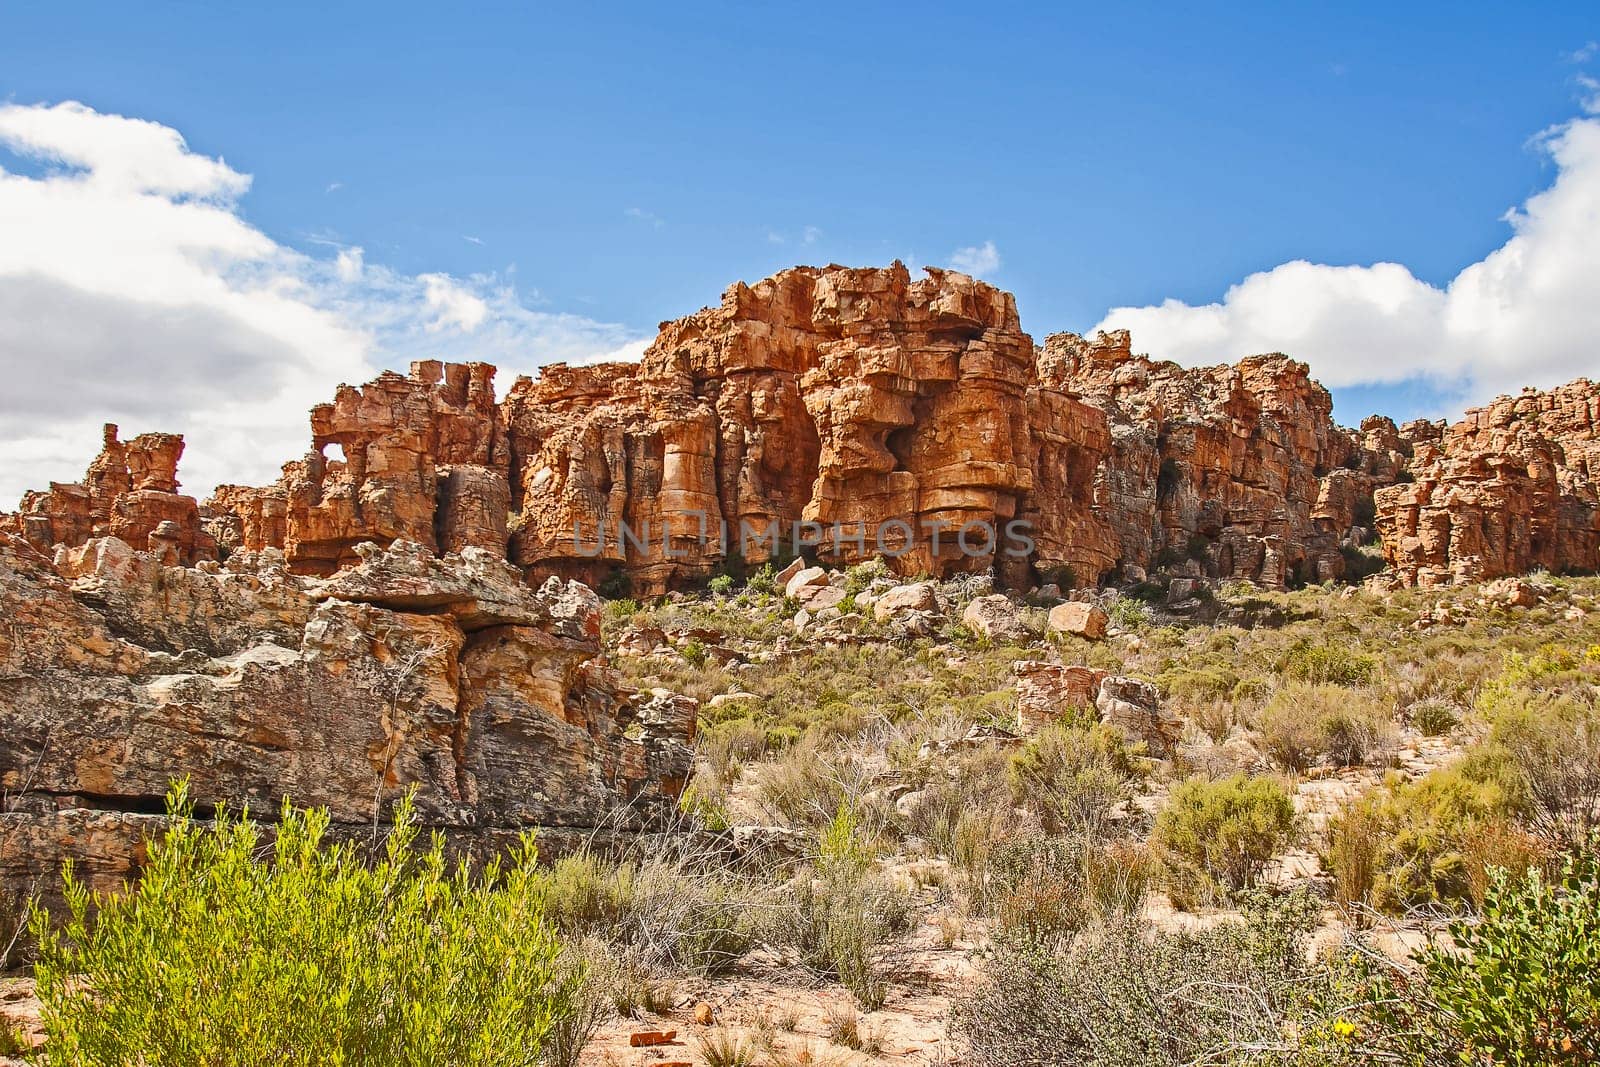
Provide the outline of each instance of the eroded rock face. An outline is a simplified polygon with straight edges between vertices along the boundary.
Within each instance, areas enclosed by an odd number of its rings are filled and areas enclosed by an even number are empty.
[[[1040,379],[1104,417],[1109,445],[1099,465],[1068,478],[1069,483],[1093,485],[1092,508],[1104,526],[1083,534],[1097,546],[1091,574],[1099,578],[1115,564],[1144,568],[1193,559],[1212,577],[1244,579],[1280,588],[1296,579],[1323,581],[1343,574],[1340,546],[1375,486],[1392,477],[1397,460],[1386,448],[1383,419],[1357,434],[1332,423],[1330,394],[1310,378],[1307,366],[1282,356],[1256,356],[1235,365],[1190,369],[1132,354],[1130,335],[1120,330],[1088,340],[1071,334],[1051,335],[1039,355]],[[1063,525],[1042,505],[1038,525],[1044,531]],[[1063,480],[1040,477],[1040,491]]]
[[[177,467],[185,445],[180,434],[146,433],[123,443],[115,424],[105,425],[102,448],[80,483],[52,483],[48,490],[26,493],[16,515],[0,515],[0,531],[10,531],[41,551],[50,552],[55,545],[80,546],[93,537],[111,536],[153,553],[167,563],[186,565],[216,557],[216,543],[202,527],[197,500],[178,492]]]
[[[1600,386],[1583,378],[1549,391],[1529,390],[1468,412],[1463,420],[1446,429],[1434,423],[1407,424],[1414,452],[1408,482],[1381,489],[1376,493],[1376,519],[1394,584],[1436,586],[1518,574],[1540,567],[1554,571],[1591,570],[1600,564]]]
[[[479,841],[531,827],[640,829],[671,812],[689,770],[692,721],[656,713],[597,659],[600,601],[588,588],[554,579],[535,589],[503,557],[473,546],[441,559],[416,542],[360,547],[356,564],[325,580],[292,574],[280,550],[238,551],[223,566],[173,567],[114,538],[94,538],[56,563],[15,537],[0,534],[0,789],[29,798],[0,839],[31,842],[32,852],[0,855],[0,874],[9,879],[55,871],[87,808],[139,814],[158,811],[169,781],[186,774],[201,806],[223,801],[271,813],[285,794],[299,804],[325,806],[339,826],[368,826],[412,786],[422,820],[462,838]],[[114,861],[89,876],[120,878],[135,842],[101,850]]]
[[[648,596],[793,551],[796,537],[821,541],[811,555],[841,565],[888,551],[900,575],[994,571],[1001,588],[1080,587],[1153,578],[1246,579],[1272,588],[1342,576],[1345,550],[1367,543],[1381,524],[1397,582],[1432,582],[1511,572],[1526,566],[1594,567],[1593,386],[1585,382],[1490,407],[1456,428],[1371,417],[1354,431],[1333,424],[1330,395],[1290,358],[1258,355],[1231,366],[1188,369],[1134,354],[1128,334],[1053,335],[1038,349],[1021,329],[1012,297],[963,274],[934,270],[917,280],[899,263],[883,269],[797,268],[727,290],[719,306],[665,324],[640,363],[545,367],[538,379],[520,378],[496,404],[492,366],[427,362],[339,392],[311,413],[311,450],[270,487],[223,486],[202,509],[175,491],[180,438],[150,434],[122,444],[112,432],[84,482],[30,495],[21,513],[0,524],[45,551],[112,534],[173,562],[192,563],[230,552],[280,549],[290,573],[326,577],[357,563],[359,545],[407,540],[439,553],[476,548],[511,561],[535,584],[552,575]]]

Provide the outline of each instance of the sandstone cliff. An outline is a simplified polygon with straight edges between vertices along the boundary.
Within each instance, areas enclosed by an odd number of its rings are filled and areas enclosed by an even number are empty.
[[[1523,573],[1539,567],[1558,572],[1600,568],[1600,387],[1586,378],[1546,391],[1529,390],[1471,411],[1453,427],[1424,423],[1407,425],[1415,452],[1406,483],[1382,488],[1376,495],[1376,517],[1392,579],[1396,584],[1435,586]]]
[[[244,803],[270,815],[283,796],[328,808],[336,827],[371,826],[406,789],[416,788],[419,816],[467,847],[492,847],[528,827],[637,830],[672,812],[689,768],[692,726],[620,686],[599,656],[599,601],[587,587],[554,579],[534,589],[501,557],[474,547],[440,558],[412,541],[360,548],[354,564],[329,580],[296,576],[277,549],[233,552],[225,565],[172,566],[113,537],[94,538],[51,561],[12,536],[0,535],[0,787],[19,798],[17,810],[0,816],[0,883],[13,888],[54,873],[64,852],[77,852],[92,883],[111,886],[136,857],[139,839],[172,779],[186,774],[199,804]]]
[[[1330,397],[1301,364],[1280,355],[1251,357],[1233,366],[1188,369],[1133,354],[1129,336],[1052,335],[1040,348],[1022,331],[1012,297],[965,275],[935,270],[917,281],[899,263],[885,269],[796,268],[726,292],[720,305],[665,325],[640,363],[549,367],[495,399],[493,366],[426,362],[339,392],[312,412],[310,449],[271,487],[223,486],[204,507],[177,492],[182,438],[152,433],[121,444],[113,427],[83,483],[32,494],[1,524],[46,554],[109,534],[176,564],[278,547],[293,574],[326,577],[355,562],[359,545],[407,540],[439,553],[478,548],[516,564],[533,583],[551,574],[649,595],[792,552],[801,537],[824,562],[849,563],[890,547],[901,574],[994,570],[1004,584],[1135,582],[1146,571],[1251,580],[1270,587],[1341,577],[1347,551],[1382,530],[1393,582],[1415,583],[1596,566],[1593,383],[1501,401],[1453,428],[1372,418],[1353,431],[1332,423]],[[1004,536],[1015,520],[1031,545]]]

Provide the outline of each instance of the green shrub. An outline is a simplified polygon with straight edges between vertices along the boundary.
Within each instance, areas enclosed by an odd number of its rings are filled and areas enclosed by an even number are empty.
[[[509,867],[491,864],[480,881],[444,861],[442,839],[420,849],[408,800],[398,811],[383,859],[369,866],[351,846],[325,843],[328,813],[285,806],[270,847],[255,823],[220,812],[211,826],[195,822],[184,786],[169,795],[170,829],[149,847],[149,861],[138,884],[123,894],[96,898],[67,872],[68,921],[57,931],[41,911],[33,924],[39,943],[37,978],[52,1065],[163,1065],[329,1064],[388,1066],[395,1063],[538,1064],[552,1030],[574,1010],[582,975],[567,967],[532,884],[533,845],[527,838]]]
[[[1500,868],[1492,870],[1480,916],[1451,923],[1448,944],[1430,943],[1405,964],[1394,964],[1369,946],[1348,955],[1349,965],[1338,968],[1339,1000],[1350,1008],[1341,1030],[1305,1051],[1323,1054],[1306,1062],[1437,1064],[1505,1065],[1509,1067],[1573,1067],[1600,1062],[1600,886],[1592,850],[1570,862],[1556,879],[1547,879],[1537,870],[1519,873]],[[1365,1058],[1346,1058],[1357,1043]]]
[[[1437,699],[1425,699],[1412,705],[1406,714],[1412,725],[1426,736],[1440,736],[1447,735],[1459,725],[1460,717],[1456,708],[1448,701]]]
[[[1483,866],[1494,858],[1477,854],[1471,844],[1480,839],[1510,840],[1507,794],[1480,760],[1470,758],[1410,782],[1393,782],[1352,803],[1329,824],[1329,853],[1343,900],[1370,903],[1385,911],[1399,911],[1430,904],[1464,904],[1472,902],[1474,886],[1483,884]]]
[[[1554,849],[1580,848],[1600,826],[1600,714],[1592,688],[1582,695],[1546,694],[1519,689],[1495,693],[1479,703],[1491,726],[1490,736],[1481,750],[1483,760],[1499,769],[1498,781],[1507,791],[1510,806]]]
[[[1301,639],[1291,646],[1279,662],[1279,669],[1290,678],[1309,682],[1348,686],[1361,685],[1374,680],[1380,663],[1377,656],[1340,645],[1313,642],[1309,639]]]
[[[1139,775],[1134,753],[1130,751],[1120,730],[1101,724],[1085,727],[1062,722],[1045,728],[1012,758],[1008,776],[1016,801],[1036,812],[1046,827],[1054,832],[1083,831],[1099,835],[1108,832],[1113,811],[1132,795],[1133,786]]]
[[[1453,922],[1449,931],[1455,948],[1429,947],[1419,957],[1426,970],[1428,990],[1445,1023],[1476,1056],[1497,1064],[1592,1064],[1600,1061],[1600,881],[1592,855],[1568,864],[1559,883],[1547,882],[1537,870],[1512,875],[1502,868],[1493,872],[1478,920]]]
[[[1361,692],[1334,685],[1292,682],[1280,688],[1261,711],[1260,726],[1264,751],[1284,768],[1300,772],[1325,759],[1339,766],[1360,765],[1388,755],[1393,749],[1397,732],[1386,708]]]
[[[732,575],[724,573],[713,576],[707,583],[707,591],[714,596],[725,596],[731,593],[736,583]]]
[[[780,899],[767,912],[771,939],[796,949],[805,965],[821,979],[841,982],[868,1010],[881,1007],[887,992],[886,971],[881,955],[883,948],[909,925],[909,905],[905,896],[874,871],[871,852],[862,841],[856,815],[843,804],[819,835],[815,872],[806,872],[782,890]]]
[[[1180,881],[1196,876],[1200,886],[1217,885],[1235,891],[1250,887],[1268,860],[1289,843],[1297,824],[1292,800],[1281,784],[1268,778],[1252,778],[1242,774],[1216,781],[1195,777],[1176,785],[1165,807],[1158,813],[1151,844],[1169,858]]]
[[[1010,835],[996,842],[988,857],[985,899],[993,911],[999,938],[1014,945],[1050,948],[1064,943],[1090,922],[1116,914],[1136,914],[1144,899],[1149,873],[1145,850],[1129,842],[1103,842],[1081,834],[1065,837],[1048,837],[1027,833]]]

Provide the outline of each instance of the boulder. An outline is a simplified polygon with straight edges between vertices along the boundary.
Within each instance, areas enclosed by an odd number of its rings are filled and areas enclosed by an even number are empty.
[[[1105,637],[1109,621],[1107,613],[1096,604],[1080,602],[1066,602],[1051,608],[1047,620],[1047,631],[1053,633],[1064,633],[1099,641]]]
[[[930,582],[921,582],[893,587],[877,597],[872,606],[875,619],[880,623],[887,622],[907,612],[937,614],[940,608],[936,587]]]
[[[817,588],[828,587],[828,572],[825,568],[817,566],[802,568],[787,580],[784,586],[784,592],[787,597],[798,598],[803,590]]]
[[[1023,621],[1017,605],[1002,593],[974,598],[967,606],[962,615],[962,623],[975,634],[995,640],[1015,640],[1028,638],[1030,634]]]
[[[1182,721],[1162,708],[1159,692],[1153,684],[1122,676],[1106,676],[1100,682],[1094,705],[1102,721],[1115,725],[1131,738],[1145,742],[1151,754],[1163,758],[1170,755],[1182,733]]]
[[[1030,733],[1072,714],[1087,712],[1095,708],[1101,682],[1107,675],[1107,671],[1081,666],[1071,666],[1031,660],[1013,662],[1012,669],[1016,677],[1018,724],[1022,733]]]

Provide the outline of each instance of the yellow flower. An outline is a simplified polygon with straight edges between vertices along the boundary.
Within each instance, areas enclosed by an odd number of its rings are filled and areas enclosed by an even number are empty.
[[[1335,1034],[1342,1038],[1347,1040],[1353,1038],[1356,1034],[1358,1030],[1357,1026],[1353,1023],[1342,1018],[1334,1022],[1333,1029]]]

